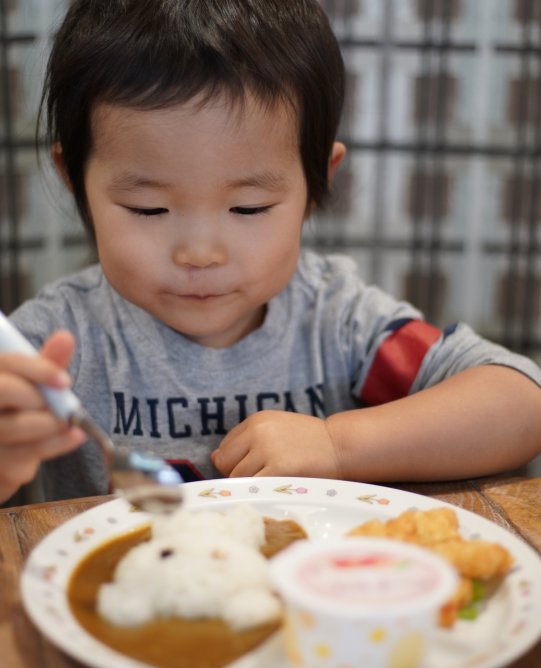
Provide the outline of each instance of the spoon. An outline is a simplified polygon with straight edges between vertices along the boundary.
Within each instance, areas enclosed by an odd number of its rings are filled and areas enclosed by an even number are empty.
[[[135,507],[146,512],[160,514],[173,512],[182,504],[183,496],[180,486],[183,480],[179,473],[162,459],[153,455],[132,451],[126,447],[116,446],[104,431],[88,414],[75,394],[70,389],[59,389],[40,385],[39,389],[51,411],[60,419],[83,430],[101,449],[109,474],[110,485],[114,492],[122,496]],[[18,331],[0,311],[0,352],[15,352],[37,356],[37,351],[27,339]]]

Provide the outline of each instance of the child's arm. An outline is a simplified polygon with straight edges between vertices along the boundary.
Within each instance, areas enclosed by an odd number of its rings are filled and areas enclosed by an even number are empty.
[[[45,344],[39,356],[34,357],[12,353],[0,353],[0,503],[12,496],[22,484],[29,482],[34,476],[41,461],[64,454],[81,444],[87,437],[77,428],[69,428],[57,419],[46,408],[42,397],[35,384],[43,384],[55,387],[68,387],[69,379],[65,371],[72,356],[74,345],[73,337],[65,331],[54,333]]]
[[[541,389],[520,372],[501,366],[490,365],[471,368],[455,375],[434,386],[402,399],[375,407],[338,413],[325,420],[291,413],[268,411],[254,414],[229,433],[213,456],[213,463],[223,474],[235,476],[270,475],[296,475],[368,481],[444,480],[477,477],[515,468],[524,464],[541,451]]]

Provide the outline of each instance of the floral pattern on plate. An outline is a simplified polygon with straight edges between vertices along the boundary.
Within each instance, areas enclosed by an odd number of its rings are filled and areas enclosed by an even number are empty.
[[[104,541],[148,522],[148,515],[134,511],[123,499],[117,499],[92,508],[53,530],[32,552],[25,566],[21,581],[23,602],[28,613],[41,632],[68,654],[95,668],[141,668],[142,664],[118,653],[100,643],[81,628],[71,614],[66,597],[66,589],[72,571],[83,557]],[[250,503],[266,515],[297,519],[314,539],[322,539],[343,534],[349,528],[375,517],[385,519],[409,509],[425,510],[450,504],[408,492],[369,484],[304,478],[239,478],[188,483],[184,486],[186,506],[194,511],[239,503]],[[474,513],[452,506],[457,513],[463,534],[502,543],[511,551],[515,559],[515,567],[475,622],[459,621],[453,629],[439,631],[437,647],[429,660],[429,668],[503,668],[533,645],[541,635],[541,559],[535,551],[511,533]],[[275,639],[259,649],[227,668],[283,668],[285,664],[280,642]]]

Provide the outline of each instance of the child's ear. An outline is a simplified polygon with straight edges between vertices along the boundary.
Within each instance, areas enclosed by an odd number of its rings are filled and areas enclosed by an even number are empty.
[[[334,142],[330,154],[328,166],[328,180],[329,186],[331,186],[335,173],[346,154],[347,150],[344,144],[340,142]],[[316,207],[315,202],[310,202],[305,213],[305,219],[309,217],[312,214]]]
[[[328,175],[328,181],[330,185],[334,178],[337,169],[343,160],[346,154],[347,150],[344,144],[340,142],[334,142],[332,147],[330,156],[329,160]]]
[[[60,143],[57,142],[52,145],[51,150],[51,158],[58,174],[64,183],[67,189],[72,193],[72,186],[66,168]]]

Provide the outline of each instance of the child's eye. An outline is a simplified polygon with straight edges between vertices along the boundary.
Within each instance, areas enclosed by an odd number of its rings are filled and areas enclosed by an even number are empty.
[[[251,216],[261,214],[268,212],[272,207],[272,205],[265,205],[267,206],[247,207],[234,207],[229,210],[232,212],[240,215]]]
[[[128,210],[134,214],[140,216],[150,217],[154,216],[158,216],[168,212],[168,210],[164,208],[145,208],[131,207],[127,207]]]

